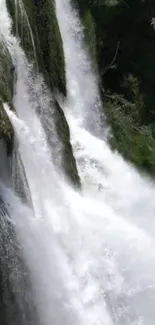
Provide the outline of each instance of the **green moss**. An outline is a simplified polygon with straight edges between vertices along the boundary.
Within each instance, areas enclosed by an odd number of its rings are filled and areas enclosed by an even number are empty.
[[[40,44],[42,51],[42,57],[46,71],[47,71],[50,78],[51,85],[53,89],[58,88],[61,93],[66,94],[65,77],[64,57],[62,41],[58,24],[55,11],[54,1],[49,0],[45,0],[39,3],[41,4],[36,5],[36,17],[38,32],[40,39]]]
[[[3,107],[3,103],[1,101],[0,104],[0,138],[11,140],[12,136],[13,136],[13,132],[11,124],[5,112]]]
[[[32,60],[33,59],[34,61],[39,60],[38,50],[40,45],[39,40],[39,35],[37,35],[37,29],[34,16],[35,8],[33,2],[28,3],[28,1],[26,1],[27,6],[23,1],[16,1],[16,5],[15,6],[15,1],[9,0],[6,1],[6,2],[8,10],[12,19],[13,24],[12,25],[12,31],[16,36],[20,38],[22,47],[23,47],[27,54],[28,58]],[[35,34],[35,39],[34,37]]]
[[[8,9],[13,20],[13,32],[20,37],[22,45],[29,59],[35,62],[37,61],[37,66],[40,72],[45,76],[46,82],[50,86],[52,90],[56,88],[64,94],[66,94],[65,77],[64,58],[62,41],[57,20],[55,12],[54,0],[42,0],[36,3],[30,0],[25,0],[22,2],[17,1],[17,6],[16,8],[13,0],[7,0]]]
[[[3,41],[1,41],[0,46],[0,138],[3,138],[6,142],[8,144],[8,148],[12,147],[11,146],[13,135],[13,130],[10,122],[5,112],[3,107],[3,103],[6,102],[12,107],[13,84],[14,76],[14,69],[11,57]]]
[[[0,95],[4,102],[5,101],[11,103],[13,92],[13,87],[14,73],[14,69],[11,57],[7,48],[4,42],[2,41],[1,40],[0,47]]]
[[[85,10],[83,14],[83,21],[85,28],[85,33],[86,43],[88,47],[89,53],[91,54],[95,69],[97,69],[97,55],[96,40],[96,36],[95,23],[92,15],[90,10]]]
[[[23,47],[29,59],[34,62],[37,61],[38,70],[43,74],[47,85],[52,91],[54,94],[55,89],[66,95],[65,67],[64,60],[63,46],[55,11],[54,0],[41,0],[36,2],[36,4],[30,0],[23,0],[24,7],[22,9],[19,1],[16,10],[15,9],[14,1],[10,0],[7,0],[8,9],[13,19],[13,32],[19,35]],[[79,185],[79,179],[75,161],[70,143],[70,138],[68,125],[61,107],[60,108],[56,101],[51,107],[54,112],[58,135],[62,144],[63,150],[62,154],[63,158],[63,166],[68,176],[73,183]]]
[[[91,9],[91,5],[90,7],[91,2],[88,0],[72,0],[72,4],[74,8],[78,11],[81,19],[81,23],[83,24],[84,28],[84,39],[85,47],[87,48],[90,55],[92,59],[93,67],[94,69],[95,67],[96,72],[98,72],[97,55],[97,49],[96,30],[96,24],[94,20],[94,18],[90,9]]]
[[[59,135],[60,140],[63,144],[63,150],[62,155],[63,153],[63,167],[70,179],[71,179],[72,183],[78,187],[80,187],[80,179],[78,173],[75,159],[73,155],[72,148],[70,141],[70,133],[69,128],[62,109],[61,108],[58,103],[56,103],[57,109],[55,116],[55,120],[57,131]]]

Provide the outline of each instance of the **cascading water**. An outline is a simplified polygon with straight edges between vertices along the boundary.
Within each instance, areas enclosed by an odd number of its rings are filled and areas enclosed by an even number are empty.
[[[100,133],[100,123],[101,105],[97,83],[97,77],[93,74],[91,60],[85,48],[83,32],[77,11],[71,7],[70,1],[60,0],[56,1],[56,11],[63,40],[64,44],[64,48],[66,65],[66,73],[68,93],[67,105],[71,110],[74,114],[75,119],[87,129],[90,130],[94,133]]]
[[[78,15],[72,8],[69,0],[56,0],[56,9],[63,40],[66,63],[68,100],[64,108],[72,133],[72,141],[83,186],[83,194],[78,193],[66,183],[57,169],[52,149],[49,145],[45,132],[47,121],[43,114],[47,113],[43,104],[41,112],[37,113],[36,97],[43,96],[40,92],[40,86],[31,76],[30,69],[16,39],[10,35],[10,26],[4,2],[0,0],[3,14],[3,24],[0,28],[12,54],[15,59],[18,79],[14,99],[14,104],[17,115],[9,110],[8,104],[3,105],[13,125],[19,145],[19,151],[24,167],[33,207],[33,210],[25,205],[5,186],[0,185],[0,192],[11,216],[30,276],[32,288],[32,295],[29,304],[34,303],[40,320],[35,319],[29,324],[25,316],[25,324],[58,325],[64,324],[69,325],[154,325],[155,313],[154,307],[155,291],[154,275],[155,271],[155,252],[153,212],[154,185],[140,176],[132,167],[127,165],[118,154],[112,152],[104,141],[94,135],[100,132],[96,128],[96,123],[100,129],[99,117],[100,102],[96,79],[92,71],[83,43],[82,29]],[[54,138],[54,142],[58,143],[52,119],[48,128]],[[142,200],[144,205],[139,207]],[[25,311],[25,302],[22,307]],[[58,147],[57,154],[61,152]],[[34,92],[29,91],[34,87]],[[94,128],[90,134],[90,128]]]
[[[14,226],[14,221],[9,211],[11,202],[7,203],[7,199],[5,199],[5,194],[7,194],[6,187],[2,184],[2,180],[9,187],[11,187],[10,177],[11,173],[11,169],[8,165],[8,160],[5,147],[3,143],[0,144],[0,173],[1,171],[0,180],[1,178],[0,185],[0,319],[3,324],[14,325],[18,323],[22,325],[26,324],[31,325],[35,323],[40,324],[35,313],[35,303],[33,298],[33,291],[26,265],[23,260],[22,251],[22,246],[20,246],[17,240],[15,231]]]
[[[90,59],[85,49],[84,42],[83,29],[77,12],[73,7],[70,0],[56,0],[56,11],[64,46],[68,96],[68,100],[64,106],[65,113],[69,123],[72,137],[72,143],[78,166],[79,173],[81,178],[85,196],[93,199],[95,198],[100,205],[103,201],[117,213],[122,217],[122,227],[124,218],[129,222],[128,229],[130,234],[130,226],[135,224],[139,227],[134,229],[137,233],[141,228],[148,233],[148,237],[153,238],[155,233],[154,216],[154,195],[155,193],[154,184],[149,180],[142,178],[132,166],[126,164],[117,152],[112,152],[105,141],[93,135],[96,127],[96,122],[93,117],[95,115],[99,116],[100,104],[99,95],[97,87],[97,81],[93,74],[90,64]],[[123,269],[119,265],[122,253],[119,248],[115,261],[120,273],[113,274],[115,285],[122,278],[120,289],[120,293],[115,295],[114,290],[111,289],[110,298],[106,295],[112,313],[115,324],[153,324],[154,315],[150,301],[154,295],[152,290],[154,286],[152,278],[150,287],[142,284],[138,284],[135,268],[139,268],[139,262],[137,259],[137,266],[130,267],[130,258],[134,260],[134,251],[130,253],[126,245],[126,252],[128,259],[125,268],[130,276],[130,282]],[[145,288],[147,288],[146,309],[143,311],[143,305]],[[145,270],[141,269],[138,273],[139,278],[145,278]],[[130,286],[131,294],[127,293],[127,288],[124,292],[123,286]],[[121,226],[118,230],[118,237],[120,237],[123,229]],[[91,128],[91,134],[87,126],[90,122]],[[135,283],[135,287],[140,288],[133,290],[134,286],[131,282]],[[102,208],[103,216],[105,212],[103,204]],[[130,245],[134,249],[133,241]],[[101,257],[105,254],[101,253],[100,260],[101,265]],[[107,253],[111,255],[109,248]],[[126,235],[124,230],[124,241]],[[116,248],[117,245],[113,238]],[[153,255],[151,260],[154,261]],[[136,312],[134,316],[134,308]],[[104,323],[102,319],[100,323]],[[148,272],[151,273],[151,268]],[[149,312],[147,309],[149,305]],[[100,281],[100,287],[102,282]]]
[[[152,222],[153,218],[155,204],[153,203],[155,191],[154,186],[150,180],[142,177],[130,164],[125,163],[121,156],[116,152],[111,151],[106,141],[93,135],[96,126],[93,117],[91,123],[91,133],[87,128],[87,124],[85,120],[87,112],[88,124],[93,114],[97,115],[100,120],[100,105],[99,93],[97,85],[97,81],[92,71],[90,63],[90,59],[85,49],[84,42],[83,29],[77,11],[71,6],[72,0],[56,0],[56,11],[63,40],[66,66],[68,99],[64,106],[64,110],[69,123],[72,136],[72,143],[78,165],[79,173],[81,177],[83,187],[86,195],[90,195],[100,200],[105,199],[108,204],[117,212],[127,217],[134,217],[131,221],[144,222],[148,224],[148,213],[150,217],[149,221]],[[137,218],[137,213],[141,215],[141,218]],[[94,107],[99,109],[94,112]],[[149,229],[152,231],[152,225]]]

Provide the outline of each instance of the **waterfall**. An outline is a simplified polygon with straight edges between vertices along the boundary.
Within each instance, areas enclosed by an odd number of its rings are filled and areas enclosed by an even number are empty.
[[[29,266],[32,281],[36,295],[36,300],[42,324],[50,324],[51,320],[58,324],[83,324],[107,324],[115,324],[117,319],[119,324],[131,324],[135,321],[140,324],[141,314],[148,319],[143,310],[143,303],[138,301],[139,293],[144,304],[146,299],[148,303],[148,313],[153,312],[152,297],[154,290],[154,276],[155,262],[151,255],[154,250],[154,241],[143,231],[119,217],[106,203],[90,198],[81,196],[65,184],[61,184],[58,175],[53,174],[54,169],[47,151],[39,145],[37,139],[34,139],[33,134],[26,124],[5,107],[17,133],[20,145],[23,149],[22,156],[25,160],[29,154],[31,158],[28,162],[33,169],[32,174],[27,174],[29,179],[33,173],[34,183],[36,177],[38,187],[35,188],[35,195],[39,196],[37,209],[34,216],[27,215],[21,221],[21,209],[17,203],[11,205],[11,215],[16,224],[19,240],[23,245],[26,260]],[[44,166],[44,170],[38,170],[37,156],[40,160],[40,165]],[[4,201],[13,202],[8,193]],[[55,184],[53,193],[51,182]],[[144,261],[144,251],[148,256]],[[55,188],[59,182],[59,188]]]
[[[64,46],[64,50],[66,67],[68,99],[64,105],[64,110],[70,127],[72,138],[71,140],[78,166],[78,170],[81,178],[83,187],[86,195],[95,196],[99,201],[104,199],[116,212],[128,218],[133,222],[137,222],[142,227],[147,227],[150,233],[155,230],[153,224],[154,206],[154,196],[155,192],[154,183],[149,179],[142,177],[131,165],[126,163],[120,155],[116,152],[111,151],[105,137],[104,139],[99,136],[96,136],[92,133],[96,126],[96,120],[92,119],[91,124],[91,132],[85,123],[85,115],[89,110],[88,121],[91,117],[91,114],[98,115],[101,108],[97,80],[91,68],[90,57],[84,44],[84,31],[77,11],[72,5],[72,0],[56,0],[56,11]],[[148,222],[148,213],[151,226]],[[72,102],[69,98],[73,98]],[[98,109],[96,113],[96,106]],[[140,214],[141,218],[138,217]]]
[[[36,65],[37,69],[38,68],[37,55],[35,45],[35,43],[31,26],[28,15],[27,14],[26,10],[24,6],[24,4],[22,0],[15,0],[14,3],[15,9],[14,7],[15,12],[15,16],[16,32],[16,36],[19,37],[19,25],[21,29],[21,34],[23,34],[22,28],[23,30],[23,26],[26,22],[26,24],[30,38],[32,46],[32,48]],[[22,23],[21,27],[20,25],[20,19]]]
[[[14,225],[14,221],[10,209],[11,205],[10,196],[8,198],[8,190],[6,189],[6,185],[10,188],[11,186],[11,182],[10,178],[11,174],[10,162],[7,156],[7,153],[5,145],[1,139],[0,144],[0,319],[4,325],[15,325],[17,322],[22,325],[26,324],[31,325],[35,322],[39,323],[37,316],[35,312],[35,300],[31,297],[33,297],[33,292],[28,271],[23,259],[22,248],[19,244],[17,239]],[[7,197],[6,199],[5,194]],[[16,207],[17,210],[17,204]],[[26,208],[25,211],[26,214]]]
[[[34,41],[32,29],[29,21],[29,18],[26,11],[22,0],[17,0],[18,2],[19,3],[15,3],[16,8],[16,10],[19,5],[19,9],[21,13],[21,19],[24,20],[24,18],[25,18],[29,32],[31,40],[34,56],[36,63],[38,69],[37,53],[36,52],[35,43]],[[16,23],[18,26],[18,14],[17,12]],[[18,37],[18,28],[16,29],[17,35]]]
[[[101,104],[96,77],[92,69],[91,61],[84,43],[83,29],[77,12],[73,9],[69,0],[56,0],[56,10],[64,47],[68,98],[64,104],[64,110],[70,127],[74,152],[82,182],[83,192],[78,192],[68,184],[61,169],[61,163],[57,163],[55,156],[61,160],[61,148],[55,128],[54,117],[50,111],[52,103],[51,97],[40,76],[34,77],[32,66],[28,63],[18,41],[10,34],[11,24],[6,11],[5,2],[1,0],[0,5],[3,18],[0,28],[14,61],[17,73],[17,81],[13,101],[15,112],[10,110],[8,103],[4,103],[4,108],[13,126],[18,144],[16,148],[25,171],[20,173],[24,184],[28,187],[32,205],[28,205],[19,198],[8,183],[4,185],[0,181],[0,194],[7,213],[3,209],[2,222],[8,214],[11,228],[7,235],[14,229],[14,238],[26,267],[26,280],[28,277],[28,285],[23,286],[21,269],[17,262],[16,275],[10,283],[19,303],[22,317],[16,320],[18,324],[61,325],[154,325],[155,313],[154,307],[155,291],[155,244],[154,201],[155,187],[153,182],[143,177],[131,166],[124,161],[118,153],[111,151],[105,139],[100,136],[101,129],[100,116]],[[21,298],[24,288],[26,292],[25,300]],[[17,256],[15,251],[11,256]],[[18,292],[17,287],[22,291]]]
[[[154,201],[155,190],[154,183],[149,179],[142,177],[131,165],[126,163],[120,155],[116,152],[112,152],[104,139],[95,135],[96,121],[93,116],[98,117],[101,107],[97,85],[97,80],[93,73],[90,62],[90,58],[84,43],[84,31],[77,10],[73,8],[71,0],[60,1],[56,0],[56,11],[64,46],[64,50],[66,66],[66,71],[68,98],[64,106],[64,110],[70,127],[72,139],[71,139],[85,196],[97,200],[98,204],[105,202],[113,211],[113,213],[120,216],[122,226],[124,221],[129,223],[127,227],[134,226],[137,233],[137,230],[146,232],[148,237],[152,240],[155,234],[154,215],[154,210],[155,206]],[[111,293],[105,295],[109,307],[115,324],[153,324],[154,314],[151,306],[148,313],[149,305],[143,312],[143,301],[145,300],[143,294],[145,285],[138,289],[129,294],[124,291],[123,287],[129,284],[128,280],[122,268],[117,272],[113,276],[116,287],[122,277],[119,296],[118,292],[115,297],[113,288]],[[126,253],[128,257],[126,268],[127,272],[130,276],[130,284],[132,289],[131,282],[135,283],[135,287],[139,287],[138,280],[135,269],[131,272],[129,259],[134,257],[134,252],[130,254],[126,246]],[[119,264],[118,259],[121,254],[120,249],[116,253],[117,256],[114,265],[119,268]],[[147,294],[147,299],[150,301],[154,295],[151,290]],[[121,226],[118,230],[118,239],[121,235]],[[114,254],[108,249],[108,258]],[[144,273],[141,270],[138,276],[143,278]],[[91,130],[88,126],[91,119]],[[103,215],[106,209],[102,207]],[[150,288],[154,286],[152,281]],[[104,131],[105,135],[109,130]],[[100,323],[104,323],[103,318]],[[155,257],[152,256],[152,262]],[[139,261],[136,266],[139,267]],[[141,298],[139,298],[139,289]],[[147,316],[149,312],[151,316]],[[146,258],[144,253],[144,260]]]
[[[101,103],[97,84],[98,80],[92,70],[91,60],[88,53],[85,47],[83,29],[77,12],[71,5],[69,1],[61,0],[56,1],[56,11],[60,29],[62,36],[63,41],[65,45],[64,48],[66,68],[66,80],[67,84],[68,94],[67,106],[70,107],[70,111],[74,113],[76,120],[87,129],[92,132],[99,134],[101,121],[100,117],[101,113]]]

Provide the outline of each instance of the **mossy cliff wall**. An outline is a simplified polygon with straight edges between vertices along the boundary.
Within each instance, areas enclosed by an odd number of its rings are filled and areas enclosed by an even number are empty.
[[[3,103],[7,102],[11,106],[12,106],[13,86],[14,74],[14,70],[12,60],[3,40],[1,40],[0,43],[0,139],[4,139],[8,149],[8,153],[10,153],[11,149],[11,145],[13,136],[13,132],[12,127],[3,108]]]
[[[3,139],[8,149],[9,154],[11,146],[13,137],[13,131],[10,123],[4,110],[3,105],[4,102],[11,104],[12,100],[13,88],[13,66],[12,61],[4,42],[2,38],[0,41],[0,142],[2,138]],[[5,263],[9,263],[6,257],[6,251],[7,253],[6,246],[8,241],[6,238],[4,239],[7,230],[4,224],[4,215],[2,215],[0,210],[0,324],[7,325],[11,325],[10,321],[8,318],[7,297],[9,296],[11,300],[13,296],[12,291],[9,290],[9,277],[6,271]],[[11,308],[10,310],[10,316],[11,314]],[[12,325],[16,323],[12,322]],[[0,158],[1,160],[1,155]]]
[[[51,0],[37,0],[33,1],[29,0],[17,1],[17,5],[15,7],[15,1],[11,0],[7,0],[7,6],[13,20],[13,33],[20,37],[22,45],[29,59],[36,59],[39,69],[45,77],[46,81],[50,84],[53,89],[58,88],[61,92],[66,93],[65,84],[65,75],[64,64],[63,49],[61,37],[55,13],[54,2]]]

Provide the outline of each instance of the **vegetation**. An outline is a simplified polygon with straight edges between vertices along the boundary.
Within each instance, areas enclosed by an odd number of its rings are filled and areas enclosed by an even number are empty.
[[[155,54],[155,0],[82,0],[72,0],[73,4],[78,8],[85,27],[85,32],[86,42],[92,55],[95,68],[99,73],[101,94],[103,102],[104,111],[112,128],[112,135],[109,140],[112,148],[119,150],[123,155],[127,159],[134,163],[138,167],[154,175],[155,174],[154,161],[155,143],[155,133],[154,129],[155,123]],[[57,89],[65,95],[66,93],[64,59],[62,41],[55,13],[55,7],[54,0],[38,0],[34,1],[26,0],[22,2],[18,0],[16,11],[13,0],[7,0],[9,11],[13,19],[13,30],[20,38],[23,46],[29,58],[35,62],[38,69],[44,76],[47,84],[53,91]],[[62,121],[62,128],[58,128],[59,135],[64,143],[64,148],[69,148],[69,141],[67,125],[64,115],[60,107],[56,103],[54,108],[57,116],[57,121]],[[11,135],[11,130],[5,120],[5,114],[1,112],[1,133]],[[4,92],[3,98],[8,97],[5,93],[9,87],[1,86],[1,92]],[[65,150],[66,166],[67,166],[68,155],[72,148]]]
[[[100,89],[104,112],[112,129],[112,133],[109,138],[109,142],[114,150],[118,150],[125,158],[135,164],[138,168],[155,176],[155,0],[71,0],[78,9],[85,28],[85,41],[92,56],[95,69],[99,75]],[[54,0],[6,0],[9,12],[12,19],[12,32],[18,36],[28,58],[34,65],[34,69],[43,75],[48,87],[54,93],[55,89],[66,95],[65,70],[64,57],[62,41],[56,16]],[[21,274],[18,273],[18,288],[25,286],[24,292],[25,298],[21,293],[20,299],[27,299],[25,292],[31,287],[27,280],[26,268],[21,260],[17,242],[14,248],[12,244],[15,240],[15,235],[10,228],[9,221],[6,225],[0,214],[1,233],[0,258],[0,310],[0,323],[4,325],[13,325],[18,323],[18,315],[20,311],[12,289],[12,279],[16,279],[15,269],[21,270]],[[12,147],[13,131],[10,123],[3,108],[3,103],[7,102],[12,107],[14,76],[14,66],[9,53],[2,39],[0,43],[0,138],[4,139],[10,154]],[[50,105],[54,114],[58,136],[62,144],[63,166],[70,180],[79,187],[80,181],[70,142],[70,132],[63,111],[55,99]],[[26,320],[22,309],[23,322],[32,323],[31,320]],[[30,306],[27,306],[27,314],[31,314]],[[8,268],[12,264],[8,260],[15,266],[14,270]],[[26,279],[23,281],[23,274]]]
[[[100,86],[104,110],[112,127],[113,137],[109,138],[112,147],[120,151],[124,157],[134,163],[140,168],[154,175],[155,175],[154,159],[155,153],[155,133],[154,129],[155,123],[155,35],[155,0],[96,0],[73,0],[80,8],[81,17],[91,14],[93,22],[91,26],[90,21],[85,20],[86,29],[89,29],[91,34],[91,30],[95,25],[95,38],[93,32],[90,40],[93,44],[93,52],[95,52],[97,57],[97,63],[100,79]]]
[[[101,94],[103,102],[103,108],[112,127],[112,135],[109,140],[112,148],[119,150],[124,157],[132,162],[138,167],[155,175],[154,163],[155,141],[155,133],[154,129],[155,123],[155,54],[155,0],[83,0],[71,0],[78,9],[85,27],[85,32],[86,42],[92,55],[94,66],[99,73]],[[18,7],[15,12],[15,6],[13,0],[7,0],[7,4],[13,20],[13,30],[20,38],[23,46],[29,58],[35,62],[38,69],[44,76],[47,84],[53,91],[57,89],[65,95],[66,93],[64,59],[62,42],[55,12],[55,8],[54,0],[17,1]],[[62,121],[62,127],[58,129],[59,136],[64,141],[66,165],[67,167],[67,161],[70,156],[68,131],[68,127],[62,110],[55,104],[55,113],[57,117],[56,121]],[[5,122],[1,130],[9,129]],[[74,175],[74,167],[70,169]]]

